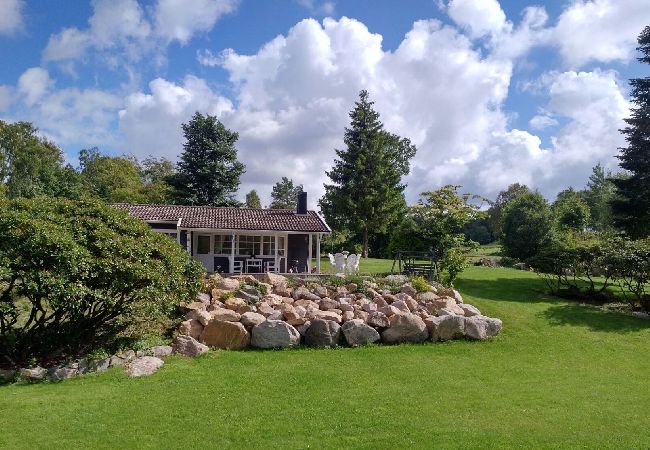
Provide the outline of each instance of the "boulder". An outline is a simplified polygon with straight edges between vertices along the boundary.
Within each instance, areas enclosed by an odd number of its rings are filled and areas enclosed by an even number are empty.
[[[453,290],[453,297],[458,305],[463,303],[463,299],[461,295],[458,290]]]
[[[294,347],[300,343],[300,333],[291,325],[283,321],[277,320],[267,320],[253,327],[252,332],[251,346],[259,348],[279,348]]]
[[[410,313],[394,315],[390,319],[390,326],[382,332],[382,339],[384,343],[393,344],[407,342],[421,342],[427,339],[429,335],[427,328],[423,320],[416,315]]]
[[[289,304],[285,304],[281,305],[280,310],[282,313],[284,320],[288,321],[295,320],[301,318],[301,317],[293,306]]]
[[[150,349],[151,351],[152,356],[159,358],[171,355],[172,353],[172,347],[167,345],[163,345],[159,346],[155,346]]]
[[[396,284],[400,283],[402,284],[407,282],[408,281],[408,277],[406,275],[392,274],[385,277],[385,281],[390,284]]]
[[[325,298],[320,299],[319,304],[319,308],[324,311],[332,309],[338,309],[340,305],[338,301],[325,297]]]
[[[196,297],[196,301],[206,304],[210,304],[211,300],[211,295],[206,293],[200,292],[202,293],[198,293]]]
[[[235,296],[237,298],[245,302],[246,303],[256,303],[259,299],[259,293],[255,290],[253,289],[251,290],[255,292],[248,292],[244,290],[241,289],[236,291]],[[224,302],[225,303],[228,301]]]
[[[211,321],[220,321],[239,322],[241,315],[234,311],[227,309],[218,309],[210,312],[212,318]]]
[[[267,317],[275,312],[275,311],[269,304],[265,302],[260,302],[257,306],[258,313],[266,317]]]
[[[229,298],[224,301],[224,304],[225,308],[231,310],[236,311],[241,307],[248,306],[248,304],[246,300],[242,298],[234,297],[233,298]]]
[[[480,311],[475,306],[461,303],[461,304],[457,305],[463,310],[465,316],[468,317],[476,316],[481,315]]]
[[[356,319],[360,319],[367,323],[369,315],[367,312],[360,310],[355,310],[354,313],[354,318]]]
[[[209,348],[205,345],[200,343],[195,339],[190,336],[182,335],[178,335],[175,339],[172,344],[173,353],[178,354],[189,357],[195,357],[201,354],[208,352]]]
[[[501,320],[478,315],[465,318],[465,336],[471,339],[479,340],[483,340],[496,335],[500,332],[502,325]]]
[[[337,322],[330,320],[316,319],[311,322],[311,325],[305,334],[305,345],[312,347],[334,347],[338,345],[341,335],[341,327]]]
[[[328,292],[326,287],[318,285],[315,285],[313,289],[313,293],[321,298],[324,298],[328,296]]]
[[[189,312],[185,315],[186,320],[197,320],[201,325],[205,326],[212,318],[211,314],[207,311],[199,310],[194,310]]]
[[[253,312],[247,312],[242,314],[240,320],[243,325],[247,327],[253,327],[265,321],[266,317],[261,314]]]
[[[314,318],[317,319],[332,321],[339,323],[343,320],[342,319],[341,315],[337,314],[336,312],[328,311],[320,311],[316,310],[318,311],[314,311]]]
[[[204,303],[196,301],[194,302],[188,303],[184,303],[180,305],[182,309],[186,311],[199,310],[204,310],[206,309],[208,305]]]
[[[102,358],[104,359],[93,360],[89,361],[87,371],[92,372],[103,372],[107,370],[110,366],[110,358]]]
[[[465,320],[464,316],[450,315],[435,317],[433,316],[425,319],[428,330],[432,341],[443,341],[463,337],[465,333]]]
[[[380,335],[376,330],[359,319],[354,319],[345,322],[341,329],[346,340],[349,345],[352,346],[364,345],[376,342],[380,339]]]
[[[417,301],[425,303],[432,302],[439,298],[439,296],[433,292],[429,291],[429,292],[418,293],[416,296]]]
[[[373,303],[375,303],[376,304],[378,309],[380,309],[388,305],[388,303],[383,297],[379,296],[375,296],[373,299]]]
[[[401,287],[400,291],[412,297],[414,297],[417,295],[417,291],[414,287],[409,284],[406,284]]]
[[[408,313],[411,312],[409,308],[406,303],[402,300],[397,300],[390,305],[390,307],[394,308],[404,313]]]
[[[20,373],[20,378],[22,381],[33,382],[37,381],[44,380],[47,375],[47,370],[44,368],[38,366],[34,368],[22,369]]]
[[[342,313],[342,322],[344,322],[344,323],[354,319],[354,313],[351,311],[346,311]]]
[[[370,326],[378,328],[386,328],[390,326],[390,322],[388,317],[382,312],[376,311],[369,314],[366,321]]]
[[[378,305],[375,303],[365,303],[362,308],[365,312],[370,313],[374,312],[378,310]]]
[[[53,368],[48,370],[47,379],[51,381],[60,381],[71,378],[77,376],[79,372],[77,368],[65,367],[59,367],[57,368]]]
[[[384,293],[383,295],[382,293],[382,298],[389,304],[391,304],[397,300],[397,298],[395,295],[388,293]]]
[[[403,311],[400,310],[392,305],[389,305],[382,307],[379,311],[389,317],[393,316],[393,315],[402,313]]]
[[[262,281],[273,286],[274,288],[280,285],[284,285],[286,287],[288,281],[287,278],[281,275],[269,272],[265,272],[262,277]]]
[[[195,319],[190,320],[182,321],[179,327],[179,333],[183,335],[187,335],[192,337],[196,339],[199,337],[203,330],[203,325],[199,321]]]
[[[247,347],[250,342],[250,334],[241,322],[233,322],[213,320],[205,328],[199,340],[208,346],[223,349],[241,349]]]
[[[267,320],[283,320],[284,316],[283,317],[283,312],[279,310],[273,310],[275,311],[267,316]]]
[[[240,285],[240,281],[236,279],[232,278],[221,278],[217,283],[216,288],[219,289],[226,291],[234,291],[239,289]]]
[[[164,363],[162,359],[152,356],[145,356],[134,359],[126,365],[124,370],[130,377],[134,377],[147,376],[152,374],[162,367]]]
[[[308,329],[311,325],[311,323],[310,321],[306,321],[305,323],[301,325],[295,326],[295,329],[299,332],[301,337],[304,337],[305,334]]]
[[[273,292],[274,293],[283,297],[291,297],[292,295],[292,289],[288,288],[286,284],[281,283],[277,285],[274,285]]]

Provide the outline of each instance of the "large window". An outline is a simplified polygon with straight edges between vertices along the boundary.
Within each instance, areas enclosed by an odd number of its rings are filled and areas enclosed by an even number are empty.
[[[262,239],[262,255],[267,256],[274,256],[275,254],[275,236],[263,236]]]
[[[230,254],[232,249],[232,235],[214,235],[214,254]]]
[[[285,237],[281,236],[282,237],[278,237],[278,252],[279,256],[285,256]]]
[[[197,240],[197,254],[209,254],[210,252],[210,243],[211,237],[208,235],[198,235]]]
[[[261,236],[252,236],[242,235],[238,237],[239,241],[239,249],[238,253],[241,255],[256,255],[256,256],[261,254]]]

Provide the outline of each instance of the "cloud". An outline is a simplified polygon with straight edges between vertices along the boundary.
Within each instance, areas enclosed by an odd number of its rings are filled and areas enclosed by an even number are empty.
[[[36,67],[28,69],[19,77],[18,84],[18,92],[24,96],[24,101],[26,105],[31,107],[37,102],[42,99],[45,94],[49,91],[53,84],[53,80],[49,76],[48,71],[42,68]]]
[[[315,15],[330,16],[334,14],[336,7],[335,2],[331,1],[325,1],[320,3],[315,0],[297,0],[298,4],[307,9],[313,14]]]
[[[468,30],[473,38],[478,38],[490,34],[499,34],[512,26],[507,22],[505,14],[497,0],[450,0],[447,8],[447,12],[453,21],[461,27]]]
[[[220,17],[235,10],[238,4],[238,0],[195,0],[190,8],[184,0],[159,0],[150,8],[143,8],[137,0],[93,0],[93,15],[88,19],[88,28],[80,29],[75,27],[65,28],[58,33],[51,35],[43,52],[43,61],[48,62],[62,62],[82,59],[92,51],[96,52],[98,56],[95,60],[115,67],[123,63],[133,63],[141,61],[145,55],[153,55],[153,60],[159,62],[164,60],[164,51],[170,42],[175,41],[185,44],[197,33],[209,31]]]
[[[24,21],[23,16],[24,2],[21,0],[3,0],[0,4],[0,35],[6,35],[10,36],[13,35],[19,31],[24,27]]]
[[[557,125],[558,121],[549,115],[545,114],[538,114],[533,117],[529,122],[529,124],[533,129],[537,130],[541,130]]]
[[[10,107],[13,102],[13,90],[11,86],[4,85],[0,85],[0,112],[4,112]]]
[[[625,62],[633,58],[637,37],[644,27],[650,23],[650,6],[646,1],[630,0],[574,0],[561,14],[556,25],[553,30],[553,38],[566,65],[572,68],[578,68],[592,61],[606,62],[619,61]]]

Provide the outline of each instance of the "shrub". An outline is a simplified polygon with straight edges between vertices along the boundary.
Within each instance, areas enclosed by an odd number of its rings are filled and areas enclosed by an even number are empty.
[[[553,221],[551,211],[548,203],[540,193],[524,193],[515,198],[505,209],[503,221],[503,234],[502,243],[504,254],[510,257],[525,260],[537,255],[539,251],[550,244]]]
[[[410,281],[413,288],[419,293],[429,292],[430,288],[429,283],[421,276],[416,276],[418,277],[413,277]]]
[[[42,198],[5,202],[0,209],[0,280],[0,326],[0,364],[14,366],[35,358],[43,364],[89,352],[100,347],[111,349],[120,333],[130,330],[157,332],[169,322],[169,316],[177,304],[194,297],[200,288],[204,275],[202,267],[168,237],[151,231],[146,224],[119,211],[97,202],[77,202],[61,199]]]
[[[650,238],[633,241],[625,238],[618,237],[611,239],[607,247],[607,258],[612,271],[612,276],[619,286],[628,302],[634,306],[640,306],[645,310],[650,312]]]

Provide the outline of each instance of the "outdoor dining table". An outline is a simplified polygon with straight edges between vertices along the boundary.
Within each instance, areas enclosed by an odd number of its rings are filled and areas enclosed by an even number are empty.
[[[262,259],[254,258],[248,258],[250,259],[246,259],[246,272],[250,272],[250,269],[253,268],[260,272],[262,271]]]

